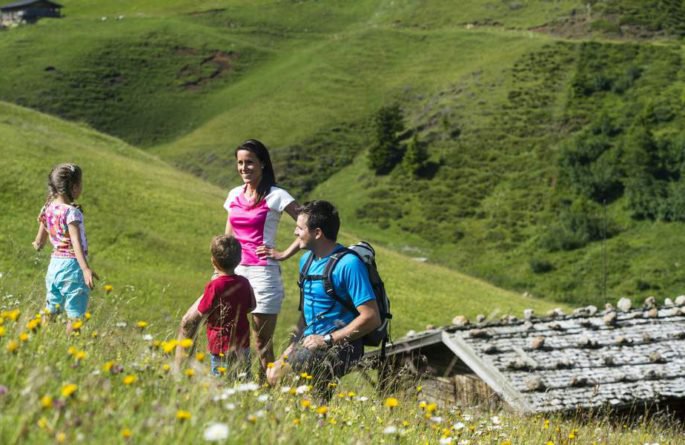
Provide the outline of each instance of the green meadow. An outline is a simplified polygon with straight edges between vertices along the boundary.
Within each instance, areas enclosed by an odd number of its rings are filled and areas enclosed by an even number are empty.
[[[245,138],[259,138],[269,146],[280,182],[300,200],[329,199],[339,207],[343,221],[342,242],[371,241],[392,302],[394,336],[450,323],[455,315],[498,317],[532,307],[536,312],[616,301],[620,296],[670,298],[683,293],[685,254],[677,241],[685,237],[685,132],[685,76],[682,43],[685,8],[676,1],[472,0],[209,0],[122,0],[115,2],[64,0],[63,18],[0,31],[0,197],[3,201],[0,269],[0,443],[100,442],[105,443],[201,442],[210,421],[229,427],[229,443],[334,442],[365,443],[679,443],[682,428],[660,416],[637,419],[536,417],[528,420],[506,412],[491,413],[427,406],[416,387],[397,394],[377,394],[361,374],[345,380],[328,406],[310,397],[304,375],[280,389],[237,387],[208,378],[206,360],[196,356],[174,374],[162,343],[174,337],[181,316],[210,277],[209,240],[224,230],[226,190],[238,184],[232,150]],[[91,297],[91,316],[78,336],[64,337],[62,320],[39,329],[33,321],[42,304],[49,251],[32,251],[37,215],[46,198],[45,178],[54,163],[73,161],[84,167],[83,203],[92,267],[101,276]],[[399,164],[381,176],[369,169],[367,155],[376,142],[374,119],[381,107],[398,104],[405,128],[396,135],[401,151],[413,139],[428,155],[417,175]],[[287,297],[275,337],[279,350],[298,317],[297,259],[281,264]],[[280,225],[279,246],[290,244],[294,222],[285,216]]]

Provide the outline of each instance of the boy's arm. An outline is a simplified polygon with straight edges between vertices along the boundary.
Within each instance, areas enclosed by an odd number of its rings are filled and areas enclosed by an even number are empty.
[[[187,338],[193,339],[193,346],[190,351],[191,354],[194,350],[195,340],[199,326],[205,321],[209,314],[204,315],[198,311],[198,307],[203,297],[202,294],[189,308],[183,317],[179,329],[177,339],[179,342]],[[178,368],[186,355],[182,347],[177,346],[175,359],[175,363]]]
[[[81,244],[81,240],[79,226],[79,221],[74,221],[68,224],[69,234],[73,245],[76,258],[83,273],[85,282],[90,289],[94,289],[94,279],[100,279],[95,272],[91,270]]]
[[[39,228],[37,233],[35,239],[32,244],[36,251],[40,251],[45,244],[47,237],[47,231],[43,223],[39,221]]]

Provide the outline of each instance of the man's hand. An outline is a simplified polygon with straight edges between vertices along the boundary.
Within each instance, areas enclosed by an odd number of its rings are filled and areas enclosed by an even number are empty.
[[[301,344],[306,348],[313,351],[314,350],[327,348],[326,342],[324,341],[324,337],[319,335],[311,335],[304,338]]]

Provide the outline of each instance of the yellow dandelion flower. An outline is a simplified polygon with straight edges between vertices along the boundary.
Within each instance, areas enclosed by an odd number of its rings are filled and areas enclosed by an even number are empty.
[[[544,429],[548,429],[550,425],[550,421],[547,419],[545,419],[543,427]]]
[[[125,428],[121,431],[120,435],[121,433],[122,438],[127,439],[129,439],[133,434],[131,430],[127,428]]]
[[[296,395],[297,393],[297,392],[296,388],[290,388],[290,390],[288,391],[290,395]]]
[[[311,401],[307,399],[302,399],[300,403],[302,408],[307,409],[311,406]]]
[[[337,394],[338,397],[342,399],[346,397],[348,395],[344,392],[341,392]]]
[[[337,421],[335,419],[331,418],[330,420],[329,418],[329,423],[332,425],[336,425],[337,423]]]
[[[297,418],[293,420],[293,425],[298,426],[296,425],[300,425],[301,422],[300,419]]]
[[[205,360],[206,354],[203,352],[198,352],[195,357],[195,358],[198,362],[202,362]]]
[[[408,427],[410,424],[410,422],[406,420],[404,420],[403,422],[402,420],[402,424],[404,427]]]
[[[162,349],[164,353],[168,354],[173,352],[176,348],[178,344],[178,340],[171,340],[169,341],[165,341],[161,342],[160,346]]]
[[[113,288],[113,286],[109,284],[107,284],[103,286],[103,290],[107,293],[108,293],[112,292]]]
[[[188,377],[193,377],[195,373],[194,369],[190,368],[186,368],[188,369],[185,369],[184,374],[185,375]]]
[[[13,321],[17,321],[21,313],[22,312],[18,309],[14,309],[14,310],[4,312],[2,317],[10,319]]]
[[[5,336],[6,331],[4,327],[5,326],[0,326],[0,338]]]
[[[66,440],[66,434],[63,432],[58,432],[55,437],[56,441],[59,443],[64,443]]]
[[[74,356],[78,351],[77,347],[71,346],[67,349],[67,354],[71,356]]]
[[[545,444],[548,445],[555,445],[553,441],[549,441]]]
[[[87,357],[87,353],[84,351],[78,351],[74,356],[74,358],[78,361],[80,361],[86,358]]]
[[[318,415],[325,416],[328,412],[329,410],[327,406],[319,406],[316,410],[316,412]]]
[[[425,408],[428,413],[432,413],[437,410],[437,404],[435,403],[431,403],[427,405],[426,408]]]
[[[45,417],[41,417],[37,422],[37,426],[42,429],[46,429],[48,426],[48,421]]]
[[[416,387],[416,391],[418,392],[422,392],[422,387],[423,386],[419,385]]]
[[[178,410],[176,414],[176,419],[180,421],[182,421],[189,420],[192,416],[190,412],[185,410]]]
[[[569,437],[568,435],[569,440],[574,440],[576,437],[574,432],[572,431],[569,435]]]
[[[40,400],[41,407],[45,409],[48,409],[52,407],[53,401],[52,397],[48,395],[44,395]]]
[[[122,380],[125,385],[131,385],[137,382],[138,379],[136,375],[130,374],[131,375],[126,375]]]
[[[348,392],[347,396],[350,398],[354,398],[356,395],[357,394],[353,391],[349,391],[351,392]]]
[[[275,364],[273,362],[269,362],[266,367],[269,369],[270,369],[274,368]]]
[[[84,314],[84,318],[87,320],[90,320],[92,316],[93,315],[89,312],[87,312]]]
[[[180,341],[180,346],[185,349],[188,349],[192,347],[193,343],[192,339],[186,338]]]
[[[171,366],[168,364],[166,363],[162,365],[162,370],[165,372],[169,372],[171,370]]]
[[[26,326],[28,330],[33,331],[31,332],[36,332],[40,326],[40,319],[36,319],[34,318],[28,322]]]
[[[427,402],[425,401],[421,401],[419,404],[419,408],[423,410],[428,406]]]
[[[108,373],[111,372],[112,369],[115,364],[115,362],[113,361],[106,361],[102,368],[103,370],[103,371]]]
[[[76,384],[70,383],[69,384],[65,384],[62,388],[61,393],[64,398],[67,398],[73,396],[73,394],[77,391],[78,387]]]
[[[143,330],[148,327],[148,322],[141,320],[142,321],[138,321],[137,324],[136,324],[139,329]]]
[[[391,409],[396,407],[399,406],[399,400],[393,397],[387,397],[384,402],[384,406]]]
[[[93,331],[91,335],[92,338],[97,338],[99,334],[98,333],[97,331]]]
[[[502,442],[501,441],[501,445],[512,445],[512,442],[510,440],[506,440]]]
[[[78,332],[83,326],[83,321],[79,320],[75,320],[71,325],[71,327],[74,332]]]
[[[333,382],[329,382],[331,383],[328,383],[328,388],[333,389],[337,387],[337,383]]]
[[[220,375],[225,375],[227,368],[225,367],[218,367],[216,368]]]
[[[15,340],[11,340],[7,343],[6,347],[7,351],[11,353],[15,353],[19,348],[19,343]]]
[[[306,379],[307,379],[308,375],[308,373],[306,372],[302,372],[300,375],[301,378]]]
[[[23,342],[27,342],[29,339],[29,335],[27,333],[23,332],[19,334],[19,340]]]

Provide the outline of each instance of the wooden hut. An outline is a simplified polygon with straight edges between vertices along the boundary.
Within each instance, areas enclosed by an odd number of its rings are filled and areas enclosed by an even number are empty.
[[[490,408],[498,404],[524,414],[589,410],[609,407],[617,411],[629,410],[646,405],[657,405],[683,414],[685,406],[685,297],[678,297],[675,303],[668,298],[665,305],[657,307],[653,298],[637,309],[632,309],[623,301],[622,309],[615,309],[610,305],[602,312],[590,305],[566,316],[559,310],[540,318],[533,316],[530,310],[522,320],[511,316],[495,322],[482,321],[473,325],[461,317],[460,324],[409,335],[396,341],[387,348],[386,375],[399,376],[423,387],[425,397],[441,404],[466,406],[485,405]]]
[[[45,0],[22,0],[13,2],[0,7],[0,23],[4,23],[5,25],[23,23],[33,23],[42,18],[49,17],[56,18],[61,17],[61,11],[62,5],[53,1]]]

